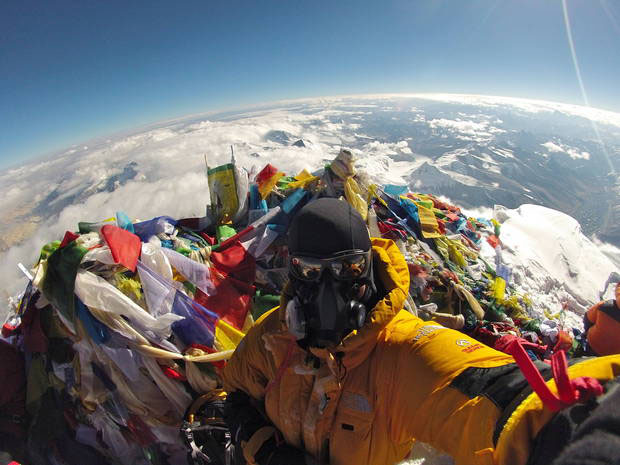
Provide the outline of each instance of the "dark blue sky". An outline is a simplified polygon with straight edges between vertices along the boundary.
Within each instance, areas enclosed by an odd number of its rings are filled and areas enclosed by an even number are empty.
[[[235,0],[133,1],[100,0],[4,0],[0,12],[0,168],[101,135],[183,115],[274,100],[338,94],[410,92],[474,93],[531,98],[583,104],[566,32],[561,0],[365,0],[355,1]],[[620,2],[609,0],[567,0],[576,54],[591,106],[620,112]]]

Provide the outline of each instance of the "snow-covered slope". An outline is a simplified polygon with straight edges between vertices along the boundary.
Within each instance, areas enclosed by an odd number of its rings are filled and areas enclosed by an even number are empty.
[[[579,223],[571,217],[555,210],[536,205],[525,204],[516,209],[510,210],[500,207],[495,208],[494,216],[501,224],[502,260],[513,269],[514,285],[529,293],[533,297],[534,309],[542,313],[543,308],[554,309],[561,303],[568,305],[569,315],[578,316],[577,320],[571,317],[566,323],[570,326],[579,327],[581,317],[587,308],[600,299],[600,292],[610,274],[618,270],[593,242],[583,235]]]

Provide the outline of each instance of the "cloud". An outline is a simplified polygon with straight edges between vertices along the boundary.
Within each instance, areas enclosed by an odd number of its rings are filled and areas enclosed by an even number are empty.
[[[494,134],[505,132],[505,130],[490,126],[488,121],[483,121],[477,122],[470,119],[466,120],[459,119],[455,120],[441,118],[428,121],[428,125],[433,129],[447,130],[449,132],[457,135],[457,137],[463,140],[468,140],[482,142],[491,140],[494,136]]]
[[[20,292],[26,283],[16,264],[21,262],[28,268],[34,264],[44,243],[62,238],[65,230],[75,231],[79,221],[97,221],[113,216],[116,211],[123,211],[133,219],[147,219],[164,214],[177,218],[205,215],[209,197],[205,160],[205,155],[210,167],[230,162],[232,144],[238,165],[256,172],[269,162],[287,173],[296,174],[303,169],[314,170],[336,155],[340,146],[355,141],[354,130],[358,127],[343,122],[343,118],[360,112],[323,108],[319,111],[307,112],[276,110],[250,113],[231,121],[203,121],[178,122],[81,148],[73,147],[59,154],[56,158],[26,165],[0,174],[0,213],[3,217],[3,237],[12,245],[0,254],[0,274],[3,278],[2,293],[6,297]],[[273,129],[282,130],[310,142],[304,149],[268,141],[264,136]],[[135,170],[128,179],[123,179],[122,174],[129,165]],[[33,210],[44,210],[40,217],[34,217]],[[405,142],[399,146],[404,153],[408,148]]]
[[[564,153],[568,155],[573,159],[581,159],[590,160],[590,153],[583,151],[579,151],[578,149],[561,144],[559,145],[551,141],[541,144],[544,147],[551,153]]]
[[[547,113],[560,112],[567,115],[583,117],[599,123],[620,127],[620,113],[582,106],[538,100],[496,96],[469,95],[455,94],[414,94],[410,96],[417,96],[421,98],[445,102],[465,104],[494,108],[505,106],[520,110],[529,113]]]

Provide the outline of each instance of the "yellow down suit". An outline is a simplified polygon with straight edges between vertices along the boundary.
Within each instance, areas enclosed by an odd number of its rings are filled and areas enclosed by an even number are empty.
[[[238,347],[224,372],[224,386],[227,391],[242,390],[261,403],[268,418],[282,434],[286,442],[307,452],[323,463],[334,465],[394,464],[406,458],[415,440],[424,441],[452,455],[458,465],[489,464],[525,464],[531,441],[553,414],[542,406],[536,394],[528,394],[527,385],[511,357],[488,347],[462,333],[445,328],[434,322],[425,322],[402,309],[409,287],[409,275],[405,259],[391,240],[372,239],[377,273],[387,293],[375,306],[363,328],[348,335],[338,347],[331,351],[312,349],[313,357],[300,348],[287,330],[285,322],[286,290],[279,306],[258,320]],[[568,370],[571,376],[587,374],[605,380],[620,375],[620,357],[606,357],[574,365]],[[250,464],[254,453],[274,430],[267,427],[258,430],[244,446]]]

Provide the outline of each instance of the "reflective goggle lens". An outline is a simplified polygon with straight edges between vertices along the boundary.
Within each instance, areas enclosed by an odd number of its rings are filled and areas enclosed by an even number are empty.
[[[370,256],[370,251],[339,256],[326,259],[319,259],[311,257],[295,256],[291,257],[290,264],[290,269],[292,273],[296,278],[307,281],[315,281],[319,279],[322,274],[324,269],[329,269],[334,278],[342,280],[351,280],[365,276],[369,264]]]

